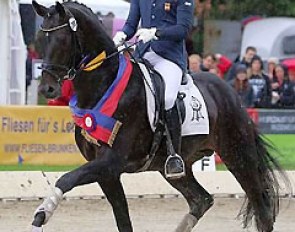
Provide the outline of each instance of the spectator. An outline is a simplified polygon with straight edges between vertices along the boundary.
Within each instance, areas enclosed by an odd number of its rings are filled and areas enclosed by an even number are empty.
[[[32,62],[34,59],[38,59],[39,57],[38,53],[36,51],[35,47],[33,43],[31,43],[27,46],[27,50],[26,67],[26,91],[32,80]]]
[[[34,59],[38,59],[39,57],[39,55],[36,50],[35,47],[34,43],[30,43],[28,46],[27,50],[28,52],[28,58],[32,60]]]
[[[285,66],[278,64],[275,68],[275,74],[277,78],[279,84],[278,91],[273,91],[273,95],[272,102],[274,107],[285,108],[294,108],[295,104],[295,94],[294,83],[290,81],[287,68]]]
[[[191,55],[190,55],[188,59],[189,61],[189,71],[192,75],[193,74],[200,72],[200,66],[202,62],[202,61],[201,57],[197,54],[193,54]]]
[[[252,107],[253,107],[254,103],[253,98],[253,89],[251,85],[249,83],[247,75],[247,69],[245,65],[240,65],[238,68],[237,66],[235,78],[232,82],[231,85],[236,91],[240,98],[242,106],[247,108]]]
[[[289,78],[292,82],[295,82],[295,59],[293,58],[289,58],[291,59],[286,59],[281,63],[288,68],[288,72]]]
[[[257,51],[255,47],[250,46],[246,48],[246,51],[244,56],[242,60],[237,62],[233,65],[232,66],[228,73],[228,74],[225,80],[228,82],[230,82],[234,79],[236,71],[236,67],[237,68],[239,64],[243,64],[246,65],[247,69],[250,65],[251,61],[254,56],[255,54],[256,56]]]
[[[270,82],[269,77],[265,74],[263,72],[263,63],[260,57],[256,55],[252,58],[248,74],[249,82],[253,89],[253,93],[254,107],[262,108],[266,108],[270,107],[271,103],[271,98],[272,94]]]
[[[204,55],[203,60],[200,66],[200,70],[203,71],[208,72],[211,70],[209,69],[214,69],[214,67],[216,60],[215,55],[211,53],[209,53]]]
[[[33,72],[32,71],[32,64],[33,59],[38,59],[39,57],[38,53],[37,52],[33,43],[30,43],[27,47],[26,67],[26,101],[27,103],[28,93],[28,88],[31,84]]]
[[[216,61],[217,65],[216,63],[217,71],[217,75],[222,79],[224,79],[224,74],[228,72],[232,64],[232,61],[230,59],[223,55],[217,53],[215,56]]]
[[[275,76],[275,68],[278,63],[279,63],[277,58],[273,57],[272,57],[268,59],[267,64],[267,75],[269,76],[271,83],[272,81],[272,80],[276,79]]]
[[[270,58],[268,61],[268,65],[267,69],[269,78],[270,79],[272,94],[272,100],[271,104],[274,105],[279,100],[279,96],[278,91],[279,93],[279,87],[280,85],[278,81],[277,77],[275,73],[275,68],[278,63],[278,59],[276,58]]]

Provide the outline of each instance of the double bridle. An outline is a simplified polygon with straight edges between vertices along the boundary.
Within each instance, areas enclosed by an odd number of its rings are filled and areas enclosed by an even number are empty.
[[[75,77],[76,69],[75,71],[76,66],[76,62],[77,46],[80,51],[82,54],[81,46],[77,37],[76,33],[77,29],[77,25],[76,21],[72,16],[69,21],[69,22],[54,27],[48,28],[44,28],[40,25],[40,30],[46,34],[44,35],[48,38],[50,33],[55,31],[60,30],[69,26],[71,29],[71,37],[72,35],[71,44],[71,53],[68,65],[64,65],[51,63],[47,63],[43,62],[40,68],[43,71],[48,73],[52,76],[57,80],[60,85],[63,79],[74,79]],[[67,74],[62,77],[60,77],[58,70],[63,71]]]
[[[74,17],[70,17],[69,22],[54,27],[48,28],[43,28],[41,25],[40,30],[48,37],[50,33],[55,31],[60,30],[69,26],[71,30],[72,40],[72,48],[74,45],[74,49],[71,49],[71,57],[73,57],[73,59],[70,58],[69,65],[63,65],[43,62],[40,68],[41,70],[46,72],[50,74],[51,76],[55,77],[60,85],[62,81],[66,79],[73,80],[79,72],[83,71],[83,67],[82,66],[78,67],[76,65],[76,56],[77,48],[77,44],[82,55],[82,48],[76,34],[78,25]],[[89,68],[96,65],[117,55],[121,52],[126,51],[130,48],[139,43],[139,41],[138,41],[128,45],[125,43],[123,44],[123,48],[104,57],[91,64]],[[60,75],[56,73],[56,70],[61,70],[66,72],[64,73],[68,73],[62,77],[58,76]],[[83,57],[81,54],[81,59],[83,62]]]

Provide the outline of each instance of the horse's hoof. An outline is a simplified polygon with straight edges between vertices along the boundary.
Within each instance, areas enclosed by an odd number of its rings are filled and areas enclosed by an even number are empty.
[[[36,227],[37,228],[42,228],[42,224],[43,225],[45,224],[46,216],[45,212],[43,211],[39,211],[41,212],[36,213],[34,219],[33,223],[32,221],[32,226]]]
[[[41,227],[32,226],[32,231],[30,232],[43,232],[43,228]]]

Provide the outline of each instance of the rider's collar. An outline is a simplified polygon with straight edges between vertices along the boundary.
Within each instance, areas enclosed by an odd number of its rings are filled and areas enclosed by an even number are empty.
[[[82,63],[81,66],[80,66],[83,71],[87,71],[88,72],[92,71],[101,66],[103,62],[106,58],[106,53],[107,52],[103,51],[93,59],[86,64]]]

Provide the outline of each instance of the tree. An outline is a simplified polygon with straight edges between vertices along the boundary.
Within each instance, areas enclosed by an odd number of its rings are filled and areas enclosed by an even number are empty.
[[[219,19],[220,18],[226,19],[239,20],[247,16],[252,15],[259,15],[267,17],[276,16],[295,16],[295,5],[294,1],[290,0],[242,0],[244,1],[238,0],[212,0],[212,11],[209,18]]]

